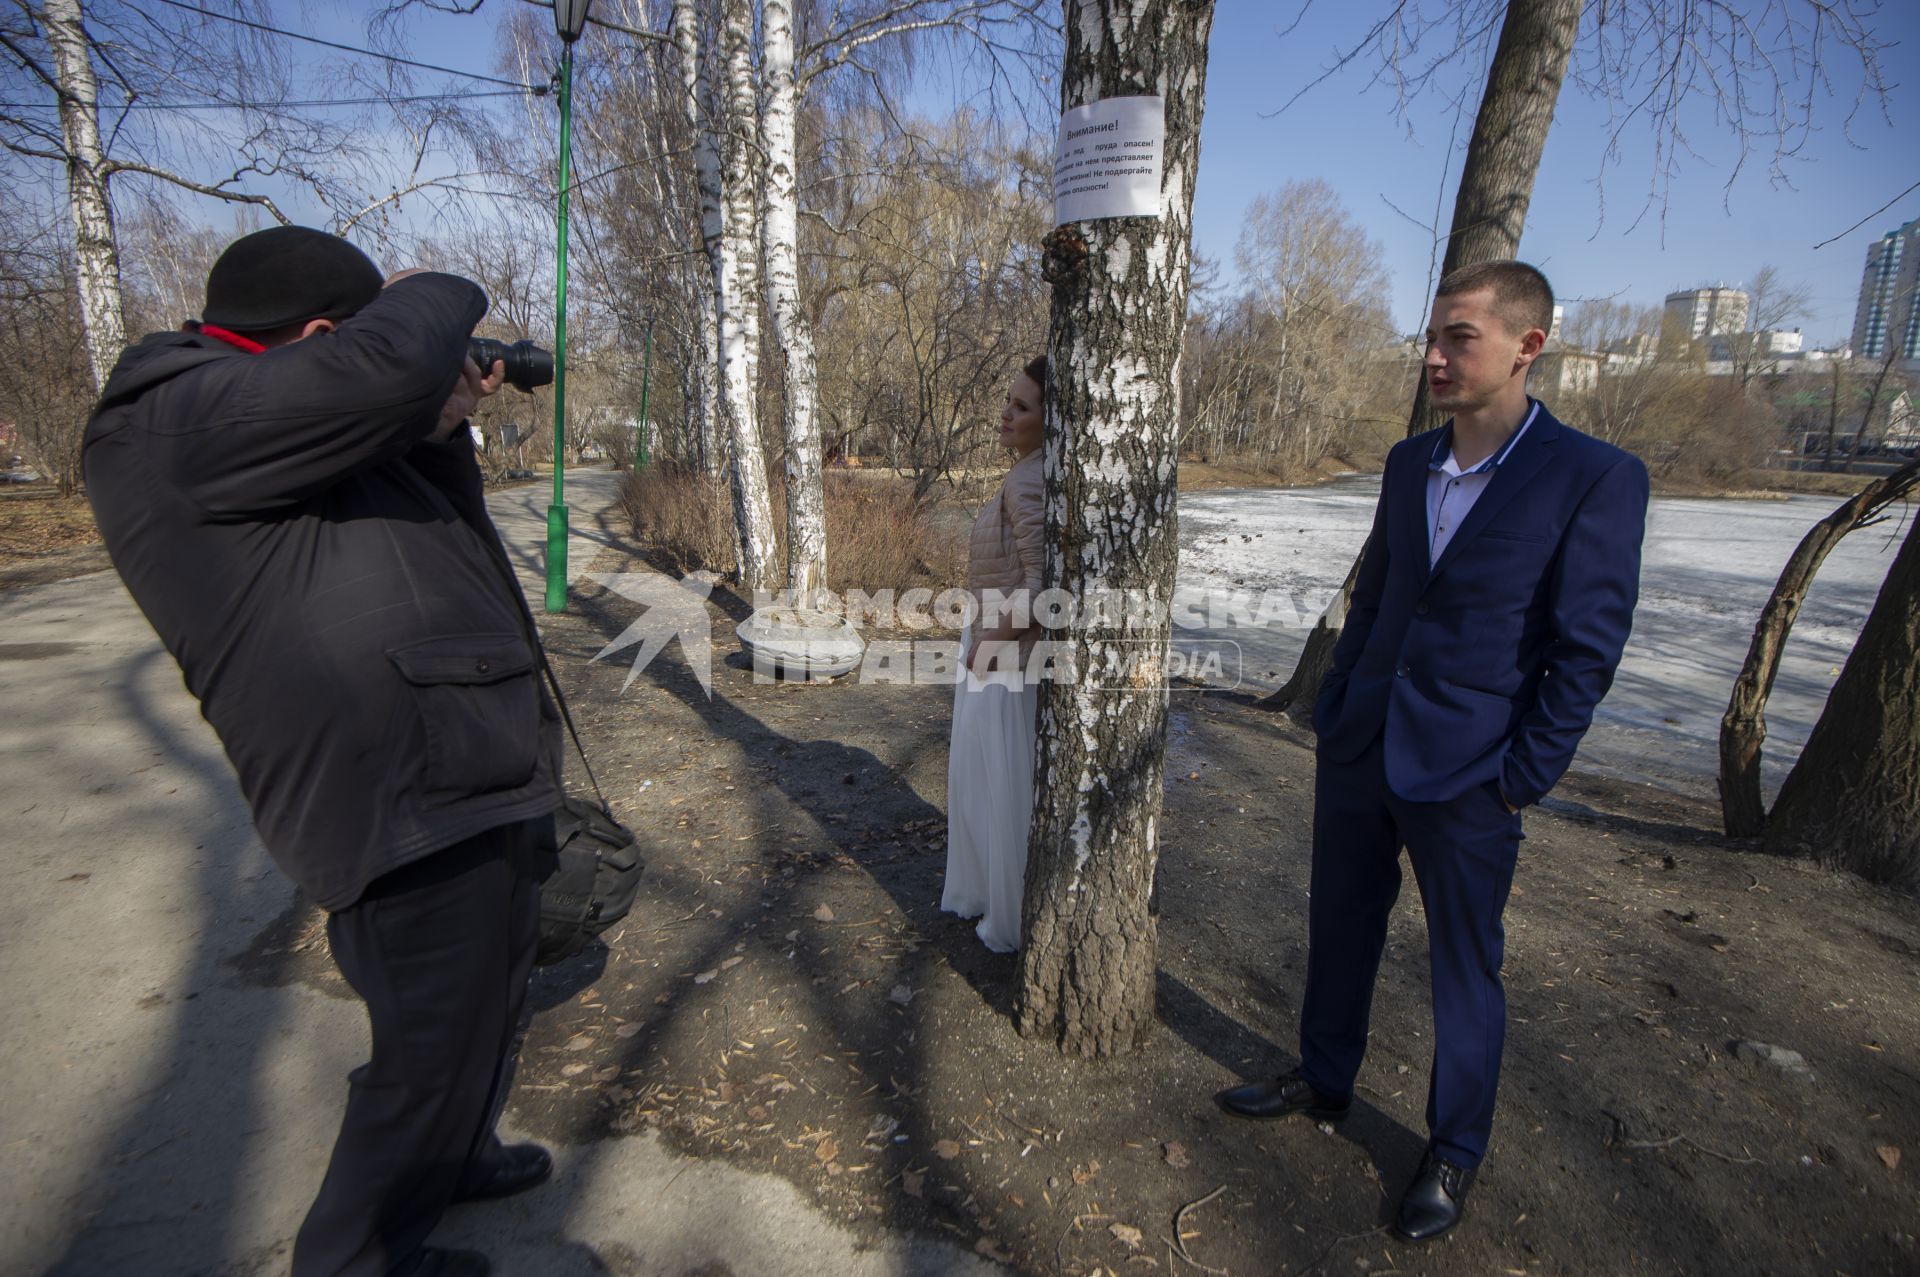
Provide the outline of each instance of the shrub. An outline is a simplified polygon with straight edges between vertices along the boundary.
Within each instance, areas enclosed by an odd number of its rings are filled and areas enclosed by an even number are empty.
[[[886,472],[832,472],[825,481],[829,587],[834,591],[896,589],[926,586],[937,590],[964,583],[967,522],[961,511],[938,500],[914,502],[911,481]],[[704,568],[731,577],[737,569],[731,495],[724,482],[665,466],[655,466],[623,480],[621,502],[636,538],[663,570],[684,573]],[[778,544],[776,562],[785,563],[784,485],[776,482],[771,493]]]

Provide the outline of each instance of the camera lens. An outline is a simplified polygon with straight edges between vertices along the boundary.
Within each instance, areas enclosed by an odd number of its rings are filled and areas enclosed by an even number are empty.
[[[530,392],[537,387],[551,384],[554,379],[554,363],[552,354],[529,340],[523,340],[509,344],[495,339],[476,337],[470,339],[469,355],[485,374],[490,372],[494,362],[504,362],[505,382],[524,392]]]

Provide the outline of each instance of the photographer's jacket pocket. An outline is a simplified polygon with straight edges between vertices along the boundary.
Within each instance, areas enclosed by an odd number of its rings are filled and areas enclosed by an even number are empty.
[[[470,634],[430,639],[389,650],[387,654],[409,684],[424,727],[424,777],[426,790],[460,796],[517,788],[533,778],[540,743],[539,698],[533,656],[524,637],[516,634]]]

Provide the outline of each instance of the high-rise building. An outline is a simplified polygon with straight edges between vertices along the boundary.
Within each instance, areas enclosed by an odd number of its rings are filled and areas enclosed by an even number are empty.
[[[1669,293],[1665,299],[1663,335],[1679,341],[1710,339],[1714,336],[1744,332],[1747,328],[1750,305],[1749,295],[1743,290],[1717,285]]]
[[[1920,218],[1882,237],[1868,248],[1852,335],[1852,347],[1856,358],[1876,362],[1885,358],[1891,346],[1901,361],[1920,361],[1920,308],[1915,305],[1916,279],[1920,274]]]

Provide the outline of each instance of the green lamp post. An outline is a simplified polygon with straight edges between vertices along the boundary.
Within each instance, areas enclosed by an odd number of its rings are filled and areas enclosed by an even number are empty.
[[[555,26],[563,45],[559,92],[560,130],[554,399],[555,403],[553,497],[548,513],[546,612],[560,612],[565,610],[567,587],[568,511],[564,494],[566,347],[568,240],[568,215],[570,190],[571,92],[573,46],[585,27],[591,0],[555,0],[554,11]]]
[[[634,467],[636,474],[643,470],[649,460],[649,438],[648,401],[650,382],[650,373],[653,349],[653,319],[649,317],[645,333],[645,349],[639,415],[636,430]]]

